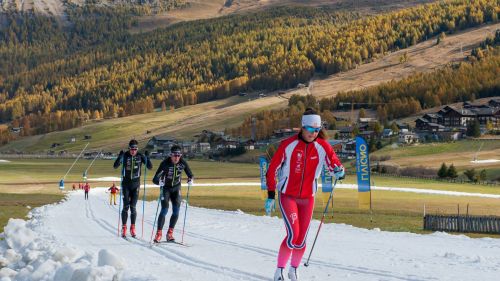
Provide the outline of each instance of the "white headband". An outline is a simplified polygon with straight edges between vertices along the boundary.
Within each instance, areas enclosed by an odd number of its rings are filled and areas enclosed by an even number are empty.
[[[321,117],[318,115],[303,115],[302,118],[302,127],[307,126],[318,128],[322,126],[321,121]]]

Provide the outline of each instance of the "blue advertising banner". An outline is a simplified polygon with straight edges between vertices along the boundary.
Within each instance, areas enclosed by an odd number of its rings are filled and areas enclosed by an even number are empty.
[[[327,203],[331,192],[333,188],[332,180],[333,178],[330,174],[327,168],[324,166],[321,174],[322,186],[322,196],[321,196],[323,204],[324,205]]]
[[[267,199],[267,192],[266,175],[268,168],[268,162],[266,157],[264,156],[260,156],[259,158],[260,172],[261,188],[262,194],[262,198],[263,200]]]
[[[332,177],[329,173],[325,166],[324,166],[321,174],[322,184],[322,192],[325,193],[329,193],[331,192],[333,187],[332,182]]]
[[[371,203],[370,174],[369,155],[369,151],[368,146],[366,142],[363,138],[358,136],[355,140],[356,140],[356,168],[358,188],[358,193],[359,207],[364,209],[366,208],[370,208]]]

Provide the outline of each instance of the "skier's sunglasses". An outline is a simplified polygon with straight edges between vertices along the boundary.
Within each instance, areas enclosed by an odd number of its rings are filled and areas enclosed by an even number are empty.
[[[309,126],[304,126],[303,128],[309,132],[312,133],[318,133],[321,129],[321,127],[317,128]]]
[[[180,153],[174,153],[170,155],[173,157],[180,157],[183,155]]]
[[[136,147],[130,147],[129,150],[133,151],[137,151],[139,149]]]

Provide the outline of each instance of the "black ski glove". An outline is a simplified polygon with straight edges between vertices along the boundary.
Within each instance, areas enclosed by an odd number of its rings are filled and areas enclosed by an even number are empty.
[[[273,199],[274,201],[275,197],[275,191],[268,191],[268,199]]]

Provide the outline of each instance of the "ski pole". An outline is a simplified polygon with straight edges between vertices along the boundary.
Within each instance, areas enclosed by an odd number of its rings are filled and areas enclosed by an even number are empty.
[[[337,183],[337,179],[336,178],[331,192],[330,193],[329,198],[322,216],[322,218],[317,232],[310,252],[306,262],[303,265],[307,267],[309,265],[309,261],[311,256],[320,231],[325,217],[327,213],[330,202],[330,201],[332,198],[334,189]]]
[[[145,208],[146,190],[146,186],[147,170],[148,158],[146,155],[145,160],[145,165],[144,182],[144,188],[143,195],[142,218],[141,229],[142,227],[141,235],[141,239],[143,239],[144,231],[144,216]]]
[[[122,153],[121,160],[122,170],[120,184],[120,198],[118,214],[118,219],[117,228],[118,238],[120,235],[120,222],[121,210],[123,191],[123,182],[125,170],[124,163],[124,156]]]
[[[153,226],[150,239],[150,244],[152,243],[153,239],[153,235],[156,224],[158,213],[159,206],[162,198],[163,192],[163,187],[164,186],[160,185],[160,194],[158,198],[157,208],[156,211]]]
[[[185,230],[186,219],[188,206],[189,196],[189,194],[190,188],[192,184],[190,183],[188,183],[188,187],[186,199],[186,203],[185,210],[183,226],[182,230],[182,234],[181,243],[183,243],[184,236]]]

